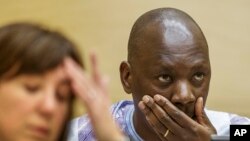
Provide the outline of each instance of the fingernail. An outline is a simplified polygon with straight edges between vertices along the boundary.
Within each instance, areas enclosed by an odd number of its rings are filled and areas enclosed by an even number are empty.
[[[160,96],[159,95],[155,95],[154,98],[154,100],[158,102],[159,100],[160,102]]]
[[[203,97],[200,97],[200,101],[202,104],[203,105],[204,104]]]
[[[141,110],[144,110],[145,108],[145,106],[142,101],[141,102],[140,101],[138,105]]]
[[[149,100],[148,96],[144,96],[143,99],[144,102],[147,103],[149,102]]]
[[[199,97],[198,100],[199,102],[203,102],[203,98],[201,97]]]

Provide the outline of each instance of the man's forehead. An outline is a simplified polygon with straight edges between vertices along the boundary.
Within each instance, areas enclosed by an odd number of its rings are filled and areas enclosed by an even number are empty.
[[[162,46],[160,47],[154,47],[154,49],[148,50],[144,50],[139,53],[140,54],[138,58],[139,59],[159,59],[165,58],[166,59],[168,58],[173,60],[184,59],[190,59],[188,58],[197,59],[202,59],[206,60],[209,59],[208,51],[204,50],[204,47],[187,47],[179,48],[173,47],[173,48]]]
[[[165,25],[160,24],[162,25],[152,25],[145,31],[144,35],[141,40],[138,40],[137,47],[138,49],[139,47],[139,52],[160,52],[162,51],[166,53],[173,53],[177,54],[180,53],[180,54],[188,52],[194,52],[194,51],[198,52],[202,52],[206,54],[207,54],[208,49],[207,48],[206,40],[199,37],[193,36],[192,32],[184,26],[180,24],[174,25],[173,25],[166,27],[165,26]]]
[[[136,58],[140,60],[139,62],[144,62],[146,61],[155,62],[163,60],[167,61],[167,59],[169,63],[173,63],[181,61],[188,63],[188,62],[193,63],[200,60],[207,62],[209,62],[209,58],[208,49],[206,45],[206,44],[200,42],[184,43],[169,44],[165,42],[148,42],[151,40],[145,41],[144,45],[138,48],[140,48],[138,54]]]
[[[195,69],[206,68],[210,69],[210,63],[208,55],[204,53],[200,52],[189,52],[188,54],[176,53],[166,53],[158,51],[154,51],[156,52],[151,52],[143,57],[141,57],[137,58],[137,61],[135,61],[137,65],[137,69],[141,70],[141,69],[149,71],[164,70],[168,70],[180,72],[186,71],[190,71]]]

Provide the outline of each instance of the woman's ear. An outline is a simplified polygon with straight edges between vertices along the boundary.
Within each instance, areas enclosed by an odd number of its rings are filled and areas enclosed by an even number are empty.
[[[132,90],[131,89],[132,76],[131,71],[131,67],[129,63],[125,61],[122,61],[120,65],[120,78],[124,89],[127,94],[130,94]]]

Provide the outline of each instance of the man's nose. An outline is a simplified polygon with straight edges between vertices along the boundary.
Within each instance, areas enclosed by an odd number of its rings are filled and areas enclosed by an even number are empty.
[[[56,105],[57,103],[56,98],[54,93],[56,93],[52,90],[46,90],[44,93],[44,95],[42,99],[40,104],[41,104],[39,108],[41,110],[39,110],[41,114],[49,118],[50,117],[53,115],[56,109]]]
[[[192,86],[191,85],[188,81],[184,80],[182,81],[178,81],[175,86],[173,93],[173,95],[171,99],[172,103],[177,104],[185,105],[191,103],[195,102],[195,96],[192,90]]]

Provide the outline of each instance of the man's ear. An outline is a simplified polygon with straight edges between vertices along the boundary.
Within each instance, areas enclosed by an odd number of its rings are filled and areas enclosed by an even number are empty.
[[[120,65],[120,78],[124,89],[126,93],[130,94],[131,92],[131,82],[132,80],[131,67],[129,63],[125,61],[122,61]]]

